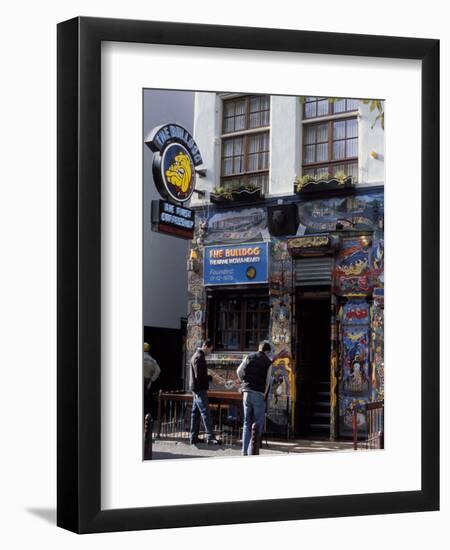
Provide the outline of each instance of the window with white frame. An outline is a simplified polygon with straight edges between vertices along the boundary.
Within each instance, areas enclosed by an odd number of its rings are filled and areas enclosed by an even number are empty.
[[[237,188],[243,186],[257,187],[263,191],[267,191],[269,172],[270,99],[268,95],[255,96],[242,96],[223,100],[222,138],[221,175],[221,185],[230,188]]]
[[[303,175],[310,175],[317,179],[321,178],[326,179],[343,173],[347,176],[351,176],[355,183],[358,179],[358,125],[357,112],[359,104],[359,100],[344,98],[305,97],[303,108],[303,160],[302,165]]]

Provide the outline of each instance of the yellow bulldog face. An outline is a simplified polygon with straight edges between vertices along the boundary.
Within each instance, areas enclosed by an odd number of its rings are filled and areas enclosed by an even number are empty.
[[[192,173],[192,169],[190,159],[187,155],[180,151],[175,157],[174,161],[165,172],[166,179],[173,185],[180,188],[183,193],[187,193],[190,184]]]

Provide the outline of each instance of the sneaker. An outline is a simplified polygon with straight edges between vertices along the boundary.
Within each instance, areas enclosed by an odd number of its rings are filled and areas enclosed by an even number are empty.
[[[221,445],[221,441],[213,437],[208,439],[207,442],[208,445]]]

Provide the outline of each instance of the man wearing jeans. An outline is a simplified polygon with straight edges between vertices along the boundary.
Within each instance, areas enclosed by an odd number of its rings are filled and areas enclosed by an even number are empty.
[[[217,445],[221,443],[213,435],[212,424],[209,409],[209,404],[207,391],[211,377],[208,373],[205,356],[212,351],[212,342],[209,340],[205,340],[202,347],[197,349],[190,362],[190,387],[193,395],[190,436],[190,443],[194,445],[199,442],[198,438],[200,425],[200,418],[202,419],[208,444]]]
[[[237,375],[241,383],[241,390],[243,393],[243,399],[244,421],[242,455],[247,456],[251,451],[251,430],[253,422],[255,422],[257,431],[256,440],[258,446],[262,435],[264,426],[266,401],[270,384],[272,372],[272,361],[269,357],[272,348],[268,342],[261,342],[258,352],[250,355],[246,357],[237,369]]]

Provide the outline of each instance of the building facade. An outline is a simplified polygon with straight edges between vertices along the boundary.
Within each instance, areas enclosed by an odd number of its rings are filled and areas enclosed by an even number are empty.
[[[269,339],[277,354],[267,412],[267,431],[279,435],[320,436],[333,439],[350,436],[352,428],[352,411],[356,407],[358,427],[363,432],[367,429],[364,404],[384,399],[383,313],[384,303],[384,244],[383,231],[384,209],[384,153],[383,102],[348,99],[196,93],[194,113],[194,138],[202,153],[203,169],[196,186],[205,193],[190,203],[196,211],[196,231],[188,252],[188,278],[187,361],[205,336],[214,340],[214,352],[208,359],[213,378],[212,389],[219,392],[238,392],[235,369],[247,353],[256,350],[260,340]]]

